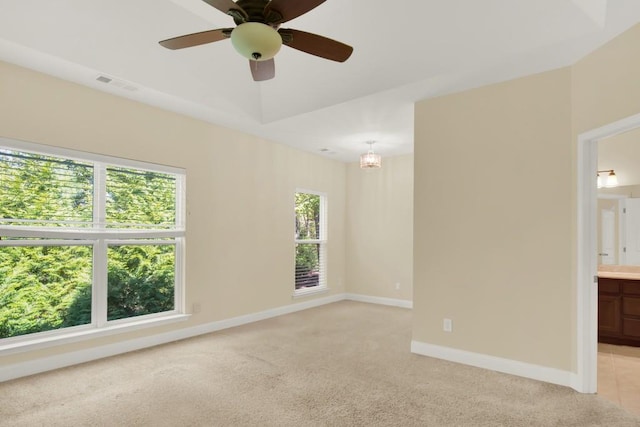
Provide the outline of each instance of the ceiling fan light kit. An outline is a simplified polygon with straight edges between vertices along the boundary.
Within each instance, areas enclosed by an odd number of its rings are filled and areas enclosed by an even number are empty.
[[[278,53],[282,44],[306,53],[338,62],[345,62],[353,52],[353,47],[322,36],[293,29],[279,29],[281,24],[308,12],[323,3],[326,0],[239,0],[235,2],[231,0],[202,0],[207,4],[232,17],[236,25],[236,28],[224,28],[205,31],[171,38],[159,42],[163,47],[174,50],[215,42],[230,38],[235,49],[244,57],[249,59],[254,80],[261,81],[273,78],[275,74],[274,56]]]
[[[232,44],[238,53],[249,60],[262,61],[268,60],[274,57],[280,50],[282,43],[282,39],[279,33],[273,27],[257,22],[246,22],[233,29],[230,36]]]

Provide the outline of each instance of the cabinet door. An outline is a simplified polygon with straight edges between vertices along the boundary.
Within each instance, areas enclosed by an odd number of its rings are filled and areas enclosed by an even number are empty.
[[[633,316],[640,316],[640,298],[635,297],[631,297],[623,296],[623,314]]]
[[[599,333],[605,335],[618,335],[621,331],[621,297],[617,296],[601,295],[600,294],[598,304],[598,319]]]
[[[622,289],[622,293],[626,295],[640,295],[640,281],[638,280],[623,280],[625,281],[621,281]]]
[[[624,333],[625,337],[633,338],[637,339],[640,338],[640,319],[624,318],[623,323],[624,321]]]

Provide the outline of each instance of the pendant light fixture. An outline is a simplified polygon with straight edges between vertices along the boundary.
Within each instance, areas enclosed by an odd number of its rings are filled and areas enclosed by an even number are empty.
[[[597,171],[597,188],[612,188],[618,186],[618,180],[614,170],[603,170],[601,171]],[[607,173],[607,177],[601,177],[600,173],[601,174]]]
[[[367,144],[369,144],[369,148],[368,152],[361,155],[360,158],[360,167],[363,169],[381,168],[381,155],[374,152],[373,149],[373,145],[376,141],[367,141]]]

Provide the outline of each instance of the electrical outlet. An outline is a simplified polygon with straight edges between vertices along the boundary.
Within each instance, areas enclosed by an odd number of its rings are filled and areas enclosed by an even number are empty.
[[[452,320],[447,318],[444,318],[443,321],[443,331],[448,332],[452,332]]]
[[[201,310],[201,304],[199,303],[194,303],[192,306],[192,314],[195,314],[200,312]]]
[[[395,290],[400,290],[400,284],[401,283],[397,282],[395,284]]]

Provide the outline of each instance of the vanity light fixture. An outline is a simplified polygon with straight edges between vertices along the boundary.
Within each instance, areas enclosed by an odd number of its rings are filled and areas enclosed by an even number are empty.
[[[360,167],[363,169],[381,168],[381,155],[374,152],[372,147],[375,141],[367,141],[367,144],[369,144],[369,148],[368,152],[361,155],[360,158]]]
[[[618,186],[618,180],[614,170],[603,170],[601,171],[597,171],[597,188],[612,188]],[[599,175],[602,173],[607,173],[607,176],[604,178]]]

